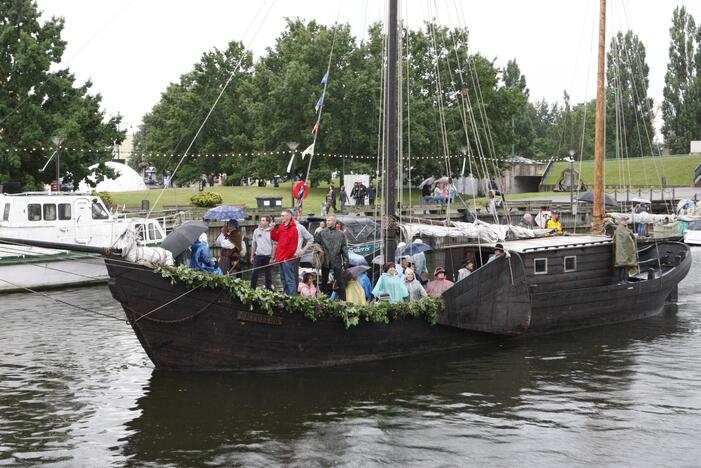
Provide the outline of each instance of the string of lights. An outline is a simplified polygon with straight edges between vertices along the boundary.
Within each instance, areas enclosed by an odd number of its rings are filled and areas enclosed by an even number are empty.
[[[77,152],[99,154],[111,154],[113,157],[121,155],[140,158],[146,160],[156,157],[182,157],[182,154],[178,154],[155,152],[122,151],[116,152],[111,149],[86,149],[66,147],[61,146],[62,151]],[[290,151],[255,151],[236,153],[232,152],[224,153],[201,153],[189,154],[188,157],[193,159],[202,158],[247,158],[263,156],[288,156],[293,153]],[[333,159],[340,159],[361,160],[374,161],[378,157],[374,155],[356,155],[329,153],[316,153],[316,156]],[[33,147],[31,148],[6,148],[4,153],[32,153],[50,151],[55,148],[48,147]],[[447,156],[442,155],[427,155],[419,156],[411,155],[412,161],[417,160],[442,160]],[[536,163],[547,163],[551,161],[568,161],[567,157],[559,158],[537,159],[529,159]],[[452,154],[446,157],[455,159],[462,159],[468,156],[461,154]],[[503,159],[508,161],[508,158]]]

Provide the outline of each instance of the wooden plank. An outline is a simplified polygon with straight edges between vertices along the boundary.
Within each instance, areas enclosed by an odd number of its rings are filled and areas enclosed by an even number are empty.
[[[482,267],[444,293],[443,298],[446,304],[445,310],[439,318],[439,324],[470,330],[503,335],[519,335],[525,333],[530,323],[530,295],[520,254],[513,254],[509,259],[502,257]]]

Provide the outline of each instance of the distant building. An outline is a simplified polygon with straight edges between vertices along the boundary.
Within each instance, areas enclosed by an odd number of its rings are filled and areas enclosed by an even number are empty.
[[[134,147],[134,134],[127,134],[124,141],[120,144],[113,145],[112,152],[112,159],[116,162],[129,165],[128,164],[133,155]]]
[[[690,154],[701,154],[701,141],[696,140],[698,141],[691,141],[690,144]]]
[[[504,171],[501,176],[496,179],[498,183],[500,183],[499,187],[506,193],[520,193],[537,192],[544,176],[547,163],[530,159],[520,156],[515,156],[505,159],[510,168]]]

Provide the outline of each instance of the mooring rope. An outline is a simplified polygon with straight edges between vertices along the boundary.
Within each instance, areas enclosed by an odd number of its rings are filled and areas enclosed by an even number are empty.
[[[19,285],[8,280],[1,278],[0,277],[0,281],[2,281],[9,284],[17,289],[21,289],[47,298],[55,302],[63,304],[83,311],[119,321],[125,320],[108,314],[106,314],[90,309],[59,299],[53,297],[49,295],[31,288]]]

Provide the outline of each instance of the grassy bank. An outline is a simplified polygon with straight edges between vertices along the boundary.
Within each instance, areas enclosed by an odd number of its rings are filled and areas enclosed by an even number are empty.
[[[608,160],[605,166],[605,185],[647,185],[656,186],[660,185],[660,176],[664,176],[668,186],[690,186],[696,166],[701,163],[701,155],[681,155],[677,156],[631,158],[624,161]],[[237,186],[221,186],[209,187],[205,190],[218,192],[223,198],[224,203],[253,208],[257,206],[256,197],[282,197],[283,206],[287,207],[291,206],[291,183],[285,183],[277,187]],[[198,192],[196,187],[192,188],[165,189],[157,205],[154,205],[162,190],[156,189],[143,191],[112,193],[112,197],[115,204],[131,207],[141,207],[141,200],[149,200],[152,208],[157,209],[174,205],[185,206],[190,204],[190,197]],[[328,189],[325,184],[320,187],[312,188],[309,196],[305,201],[305,213],[319,213]],[[547,184],[556,184],[561,174],[569,165],[563,161],[554,164],[545,182]],[[586,161],[581,164],[581,170],[584,183],[591,187],[594,179],[594,161]],[[547,198],[557,194],[537,192],[530,194],[509,194],[508,199]],[[419,204],[420,192],[417,188],[410,193],[414,204]],[[485,202],[482,198],[475,201],[480,206]],[[405,203],[408,203],[408,190],[405,194]],[[580,163],[575,163],[575,168],[580,171]],[[337,207],[341,201],[337,199]]]
[[[624,160],[607,160],[605,164],[605,185],[660,185],[660,177],[665,177],[667,186],[687,186],[691,185],[696,166],[701,163],[701,155],[675,155],[675,156],[628,158]],[[570,165],[564,162],[556,162],[547,177],[545,184],[557,184],[562,172]],[[584,183],[589,186],[593,185],[594,177],[594,161],[583,161],[581,165],[581,172]],[[576,162],[574,165],[576,170],[580,170],[580,163]]]
[[[281,197],[284,207],[291,207],[291,183],[286,183],[277,187],[269,186],[265,187],[249,186],[220,186],[208,187],[204,190],[219,193],[223,199],[223,203],[251,208],[257,208],[256,197]],[[128,192],[114,192],[110,194],[114,204],[127,206],[132,208],[141,206],[142,200],[149,200],[152,209],[158,209],[171,206],[182,206],[190,204],[190,197],[198,192],[197,187],[193,188],[184,188],[168,189],[164,191],[157,205],[154,205],[162,190],[158,189]],[[306,213],[320,213],[321,205],[325,200],[328,186],[324,184],[320,187],[313,188],[304,203]],[[418,204],[420,200],[420,190],[414,188],[410,194],[414,204]],[[337,196],[337,207],[341,208],[338,196],[338,188],[336,188]],[[405,203],[408,199],[409,194],[406,190],[405,195]]]

